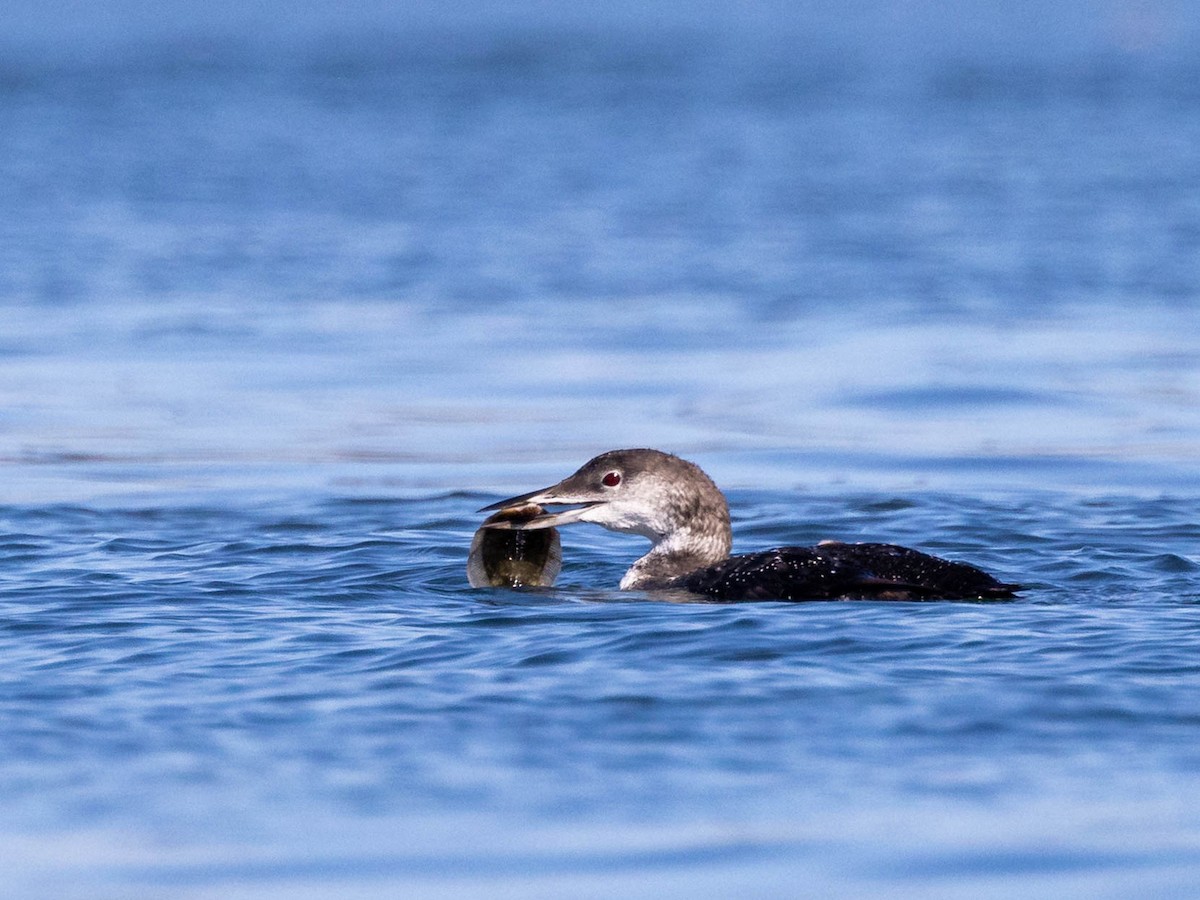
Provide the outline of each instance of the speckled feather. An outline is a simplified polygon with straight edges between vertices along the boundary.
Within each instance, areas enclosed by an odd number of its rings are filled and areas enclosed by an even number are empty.
[[[1018,586],[1001,582],[976,567],[943,559],[892,544],[826,542],[815,547],[786,547],[735,556],[675,579],[663,586],[677,587],[720,600],[733,601],[777,599],[790,601],[832,599],[927,600],[946,599],[1000,599],[1012,597]]]

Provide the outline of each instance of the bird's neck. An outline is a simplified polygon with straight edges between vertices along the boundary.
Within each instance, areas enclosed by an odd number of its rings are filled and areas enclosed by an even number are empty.
[[[647,554],[635,562],[622,579],[620,586],[621,590],[640,589],[666,586],[671,580],[706,566],[712,565],[728,557],[731,549],[731,531],[728,520],[694,523],[673,530],[658,540]]]

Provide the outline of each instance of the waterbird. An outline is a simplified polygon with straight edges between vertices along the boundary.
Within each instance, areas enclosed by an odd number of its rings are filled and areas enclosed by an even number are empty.
[[[978,568],[893,544],[823,541],[812,547],[785,547],[731,556],[732,534],[727,500],[709,476],[694,463],[655,449],[624,449],[601,453],[559,483],[486,506],[480,512],[509,509],[529,504],[569,507],[561,511],[487,519],[480,530],[535,530],[588,521],[614,531],[647,537],[652,548],[631,566],[619,583],[622,590],[681,590],[723,601],[853,599],[902,600],[978,600],[1010,598],[1021,586],[1000,581]]]

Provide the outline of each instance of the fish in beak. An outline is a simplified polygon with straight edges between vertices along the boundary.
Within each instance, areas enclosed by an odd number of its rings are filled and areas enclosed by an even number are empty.
[[[531,531],[504,525],[498,529],[493,527],[499,522],[519,523],[538,516],[546,511],[534,503],[505,507],[488,518],[475,533],[470,550],[467,567],[468,580],[472,587],[547,587],[552,585],[561,568],[561,545],[557,530],[551,527]]]
[[[556,512],[543,511],[536,515],[515,517],[502,517],[494,516],[485,521],[483,527],[501,530],[529,530],[550,528],[582,521],[591,509],[605,502],[581,496],[576,492],[563,489],[564,482],[551,487],[534,491],[491,504],[478,511],[485,512],[500,511],[531,506],[568,505],[572,508]]]

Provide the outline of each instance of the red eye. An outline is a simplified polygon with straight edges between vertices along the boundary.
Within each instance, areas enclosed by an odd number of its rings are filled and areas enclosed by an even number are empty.
[[[619,485],[621,481],[621,476],[619,472],[614,471],[610,471],[603,476],[602,481],[603,485],[611,488]]]

